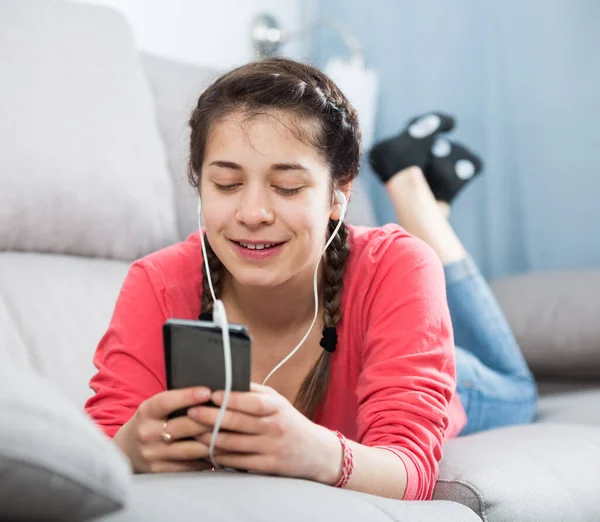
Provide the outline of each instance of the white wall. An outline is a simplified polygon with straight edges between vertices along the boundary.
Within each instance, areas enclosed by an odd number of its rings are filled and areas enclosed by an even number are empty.
[[[100,4],[112,7],[123,13],[131,25],[137,45],[140,49],[165,57],[189,63],[211,65],[221,69],[226,69],[252,59],[253,53],[250,38],[250,25],[255,15],[264,12],[273,15],[286,31],[295,31],[304,26],[314,12],[316,0],[209,0],[75,0],[80,2]],[[311,42],[297,40],[283,47],[285,54],[297,58],[304,58]]]

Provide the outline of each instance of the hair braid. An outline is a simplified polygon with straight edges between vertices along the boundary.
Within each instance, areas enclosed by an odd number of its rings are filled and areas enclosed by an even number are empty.
[[[346,225],[342,223],[337,235],[333,240],[326,254],[325,270],[324,309],[323,317],[324,321],[324,327],[335,327],[341,316],[341,293],[346,263],[349,253],[349,248],[347,240],[348,236],[348,229]],[[329,219],[329,234],[332,234],[338,222]]]
[[[341,295],[346,262],[350,252],[348,241],[348,229],[343,222],[338,233],[327,250],[325,262],[325,283],[323,303],[324,309],[323,315],[324,327],[336,327],[341,315]],[[296,405],[308,418],[312,419],[325,395],[329,379],[331,353],[324,350],[301,385],[296,400]],[[332,234],[338,222],[329,219],[329,234]]]
[[[212,279],[213,286],[217,299],[220,297],[222,286],[224,271],[224,266],[213,250],[205,234],[204,238],[207,254],[207,258],[210,269],[210,275]],[[202,266],[202,304],[201,313],[212,312],[213,308],[213,301],[209,284],[208,276],[205,263],[203,261]]]

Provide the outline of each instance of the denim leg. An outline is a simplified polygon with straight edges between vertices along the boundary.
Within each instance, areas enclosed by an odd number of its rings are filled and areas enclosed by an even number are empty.
[[[471,259],[467,258],[445,266],[447,296],[455,336],[457,368],[457,391],[467,412],[468,424],[460,435],[504,425],[530,422],[534,419],[537,396],[536,384],[512,332],[497,302],[485,280]]]
[[[530,371],[513,334],[490,288],[472,260],[468,258],[444,267],[445,272],[447,297],[453,325],[455,344],[469,351],[486,366],[500,373],[531,377]]]
[[[460,433],[461,436],[493,428],[532,422],[535,418],[537,402],[537,389],[534,379],[526,376],[511,375],[500,373],[487,367],[475,355],[456,345],[457,391],[467,415],[467,423]]]

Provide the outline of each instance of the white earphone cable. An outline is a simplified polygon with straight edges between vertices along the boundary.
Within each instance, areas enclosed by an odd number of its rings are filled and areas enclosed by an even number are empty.
[[[314,314],[312,322],[307,332],[295,348],[279,363],[275,366],[263,381],[263,386],[271,376],[280,368],[299,350],[310,334],[316,322],[318,311],[318,295],[317,280],[318,270],[323,256],[329,246],[336,236],[342,223],[342,219],[341,218],[326,244],[322,252],[314,272],[313,282],[314,304]]]
[[[209,457],[213,466],[217,469],[223,469],[214,461],[214,450],[217,436],[225,414],[230,397],[232,385],[232,370],[231,351],[228,319],[224,305],[221,300],[217,300],[213,286],[204,238],[202,233],[201,214],[201,205],[199,200],[198,209],[198,227],[202,248],[204,261],[210,290],[213,301],[213,322],[221,327],[222,333],[224,358],[225,372],[225,387],[223,401],[213,430],[209,447]]]

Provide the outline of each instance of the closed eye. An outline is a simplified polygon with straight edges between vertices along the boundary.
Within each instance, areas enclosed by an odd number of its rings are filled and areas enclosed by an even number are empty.
[[[302,188],[303,187],[300,187],[289,189],[281,187],[275,186],[274,185],[275,190],[281,194],[287,196],[292,196],[298,194]]]
[[[291,188],[287,188],[276,186],[274,184],[273,188],[279,193],[285,196],[293,196],[299,193],[303,187]],[[237,183],[224,185],[213,182],[215,187],[220,191],[225,192],[232,192],[242,185],[241,183]]]
[[[242,184],[238,183],[225,185],[214,183],[215,187],[219,190],[225,192],[230,192],[234,190]]]

